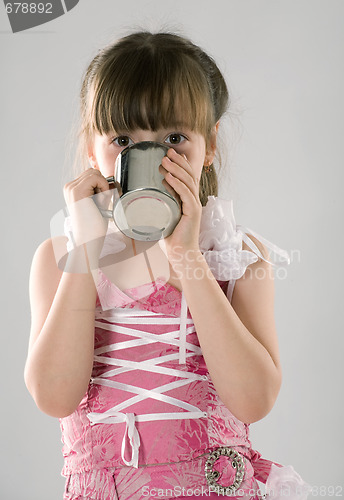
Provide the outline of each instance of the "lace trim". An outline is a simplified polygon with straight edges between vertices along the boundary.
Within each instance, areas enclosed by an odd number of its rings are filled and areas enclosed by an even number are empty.
[[[200,230],[200,248],[206,260],[216,279],[224,281],[235,280],[243,276],[248,266],[253,263],[258,261],[258,257],[275,267],[280,266],[288,265],[290,261],[288,253],[250,229],[240,225],[236,225],[233,210],[233,201],[224,200],[213,196],[209,196],[207,205],[203,209]],[[267,248],[273,252],[272,260],[267,260],[261,253],[251,239],[247,237],[246,233],[251,234],[264,244]],[[242,240],[251,248],[252,252],[247,250],[242,250]]]

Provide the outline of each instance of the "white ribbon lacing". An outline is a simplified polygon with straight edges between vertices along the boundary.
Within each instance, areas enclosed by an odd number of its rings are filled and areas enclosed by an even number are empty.
[[[187,304],[183,293],[182,293],[180,318],[143,310],[116,308],[106,311],[97,311],[95,327],[124,334],[135,338],[133,340],[121,341],[95,349],[93,361],[118,367],[104,373],[100,376],[91,379],[91,383],[126,391],[137,395],[126,400],[101,413],[91,412],[87,415],[92,425],[97,424],[114,424],[126,421],[126,430],[122,441],[121,454],[123,462],[129,466],[138,467],[140,438],[135,422],[180,419],[193,419],[207,417],[207,413],[188,403],[165,394],[166,392],[198,380],[207,381],[207,376],[181,370],[159,366],[160,364],[174,360],[179,358],[179,364],[185,364],[186,358],[202,354],[201,348],[186,341],[186,336],[195,332],[195,327],[192,319],[187,317]],[[166,355],[139,362],[103,356],[103,354],[157,342],[179,346],[179,353]],[[173,382],[148,390],[132,385],[117,382],[109,379],[121,373],[128,372],[134,370],[140,370],[180,377],[180,380]],[[133,413],[123,413],[124,409],[138,402],[151,398],[174,405],[187,411],[137,415]],[[173,331],[161,334],[152,333],[142,330],[130,328],[129,324],[136,325],[142,324],[167,325],[176,324],[177,328]],[[128,436],[131,447],[131,458],[129,462],[125,458],[126,434]],[[99,321],[101,319],[108,322]]]

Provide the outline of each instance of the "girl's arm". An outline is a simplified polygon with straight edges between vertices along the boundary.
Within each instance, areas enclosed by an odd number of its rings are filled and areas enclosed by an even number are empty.
[[[168,154],[170,161],[163,159],[162,164],[165,181],[179,194],[182,201],[183,212],[182,217],[172,234],[165,240],[168,256],[172,266],[179,276],[188,306],[194,322],[206,364],[215,387],[222,401],[235,416],[246,423],[251,423],[264,417],[271,409],[277,397],[281,383],[281,373],[274,317],[274,284],[270,264],[263,261],[259,261],[249,266],[244,276],[236,281],[231,304],[217,282],[199,248],[199,232],[202,208],[199,198],[199,180],[196,165],[189,162],[187,158],[169,150]],[[259,243],[255,241],[263,255],[268,253]]]
[[[274,316],[274,290],[273,271],[270,265],[261,259],[248,267],[243,277],[236,281],[231,304],[212,274],[202,254],[194,252],[195,259],[188,259],[180,273],[182,286],[189,309],[192,316],[206,363],[213,383],[222,401],[235,416],[245,423],[251,423],[261,419],[272,409],[281,386],[281,370]],[[265,248],[254,238],[250,236],[263,254],[266,254]],[[244,249],[250,249],[245,245]]]
[[[32,315],[32,322],[28,354],[25,370],[25,381],[28,389],[39,408],[44,412],[55,417],[63,417],[72,413],[77,407],[85,393],[90,379],[93,362],[94,330],[94,315],[96,299],[96,290],[94,281],[91,273],[74,273],[62,272],[57,266],[53,247],[59,243],[48,239],[37,250],[33,260],[30,278],[30,299]]]
[[[97,268],[99,256],[106,229],[106,225],[91,197],[95,191],[109,191],[108,183],[98,170],[90,169],[84,172],[76,179],[65,186],[65,196],[71,215],[74,239],[76,247],[69,255],[64,267],[65,271],[61,271],[56,261],[60,253],[59,248],[66,247],[66,239],[47,240],[38,249],[34,257],[30,277],[30,299],[32,315],[32,322],[28,354],[25,370],[25,381],[28,389],[40,409],[51,416],[62,417],[69,415],[76,409],[86,392],[92,371],[94,350],[94,327],[96,296],[96,287],[91,270]]]

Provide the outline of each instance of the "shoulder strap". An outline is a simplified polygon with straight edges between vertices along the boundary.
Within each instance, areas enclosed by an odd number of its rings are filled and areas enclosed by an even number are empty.
[[[236,228],[239,233],[241,233],[243,241],[263,260],[269,263],[275,267],[277,264],[268,260],[264,258],[260,251],[252,240],[248,237],[246,233],[251,234],[265,245],[269,249],[273,251],[275,255],[279,257],[278,261],[278,265],[289,265],[290,263],[290,258],[287,252],[271,242],[266,239],[254,231],[247,227],[241,225],[237,225]]]

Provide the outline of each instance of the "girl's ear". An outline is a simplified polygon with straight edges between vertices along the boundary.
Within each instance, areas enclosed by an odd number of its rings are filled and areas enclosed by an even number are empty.
[[[89,162],[92,168],[98,169],[99,170],[96,159],[94,154],[93,147],[91,144],[88,147],[88,156]]]
[[[217,136],[219,125],[219,120],[213,128],[211,134],[208,148],[206,152],[205,160],[204,164],[206,165],[210,165],[213,163],[216,152],[216,146]]]

